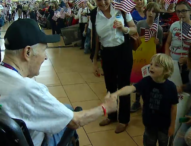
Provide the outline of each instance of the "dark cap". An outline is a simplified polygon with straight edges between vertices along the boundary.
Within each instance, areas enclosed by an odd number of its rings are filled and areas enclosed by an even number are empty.
[[[19,19],[11,24],[7,30],[5,35],[4,37],[5,41],[5,45],[6,49],[11,50],[16,50],[24,48],[27,46],[31,46],[40,43],[52,43],[59,42],[60,40],[60,36],[58,35],[47,35],[43,32],[38,24],[35,20],[29,19]]]

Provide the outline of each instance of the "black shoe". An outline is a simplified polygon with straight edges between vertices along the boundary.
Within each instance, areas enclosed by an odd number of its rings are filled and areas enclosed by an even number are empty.
[[[76,112],[82,111],[83,110],[82,107],[77,106],[74,110]]]
[[[137,112],[140,108],[141,110],[141,106],[140,102],[134,102],[132,106],[130,111],[133,112]]]

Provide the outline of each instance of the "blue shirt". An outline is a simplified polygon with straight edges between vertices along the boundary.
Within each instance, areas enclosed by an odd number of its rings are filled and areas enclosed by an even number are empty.
[[[142,113],[143,119],[143,124],[146,126],[144,127],[153,128],[160,128],[167,129],[170,127],[171,121],[171,106],[178,103],[178,95],[177,90],[175,84],[167,79],[164,83],[158,83],[154,82],[152,78],[150,76],[143,78],[141,81],[135,84],[134,85],[136,89],[136,92],[140,93],[142,95],[143,101],[143,115]]]
[[[137,22],[141,20],[145,20],[146,19],[146,15],[145,17],[140,16],[137,10],[134,10],[132,13],[133,20]]]

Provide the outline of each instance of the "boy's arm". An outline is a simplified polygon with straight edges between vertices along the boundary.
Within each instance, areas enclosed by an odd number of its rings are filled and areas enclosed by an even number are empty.
[[[174,128],[176,119],[177,111],[177,104],[173,105],[172,104],[171,111],[171,126],[173,126]]]
[[[136,92],[136,90],[135,86],[131,85],[133,86],[126,86],[119,90],[114,93],[115,95],[119,96],[123,96],[133,93],[135,90]]]
[[[168,135],[171,136],[174,134],[175,130],[175,124],[177,112],[177,104],[175,104],[171,106],[171,122],[169,130]]]

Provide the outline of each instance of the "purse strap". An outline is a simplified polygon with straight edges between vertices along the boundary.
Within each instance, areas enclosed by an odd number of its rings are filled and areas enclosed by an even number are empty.
[[[125,26],[128,27],[127,21],[126,20],[126,13],[122,11],[121,11],[124,21]]]

